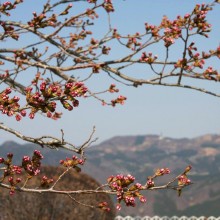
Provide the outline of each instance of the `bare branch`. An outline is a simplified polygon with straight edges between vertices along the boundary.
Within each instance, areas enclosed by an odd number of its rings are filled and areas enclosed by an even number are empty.
[[[79,153],[79,149],[72,144],[67,142],[62,139],[59,139],[55,137],[49,136],[44,136],[37,138],[29,137],[25,136],[19,132],[13,129],[9,128],[2,124],[0,124],[0,129],[1,129],[12,134],[25,141],[36,144],[40,145],[42,147],[48,147],[52,149],[56,149],[61,148],[69,150],[74,152]],[[81,154],[81,149],[80,152]]]

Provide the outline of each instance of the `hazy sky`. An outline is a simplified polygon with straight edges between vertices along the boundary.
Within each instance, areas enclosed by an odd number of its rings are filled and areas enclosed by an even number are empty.
[[[103,107],[99,102],[92,100],[82,100],[79,107],[70,112],[65,111],[62,119],[55,122],[37,115],[36,120],[24,119],[20,123],[11,118],[1,116],[1,120],[9,126],[14,128],[22,132],[28,136],[32,135],[36,137],[45,134],[59,136],[61,127],[65,133],[65,139],[74,143],[79,144],[83,142],[89,135],[95,124],[97,130],[95,136],[101,141],[117,135],[159,134],[171,137],[194,137],[208,133],[220,133],[220,99],[212,96],[189,90],[178,88],[173,88],[153,86],[144,86],[137,89],[123,86],[119,84],[120,92],[128,98],[125,105],[114,108],[108,107]],[[162,0],[153,1],[143,0],[124,0],[126,1],[114,0],[116,12],[112,14],[112,25],[125,33],[133,33],[144,30],[144,23],[147,22],[158,25],[163,15],[166,15],[173,20],[178,14],[183,15],[189,12],[193,8],[196,3],[209,2],[212,1],[202,1]],[[209,19],[213,26],[213,33],[209,39],[205,41],[201,41],[205,49],[214,48],[220,43],[220,5],[210,14]],[[19,141],[11,135],[3,131],[0,131],[0,138],[1,142],[13,139]],[[220,93],[220,84],[213,82],[207,85],[210,89],[212,88]],[[97,76],[92,82],[97,86],[101,85],[105,78]],[[218,71],[220,66],[220,61],[216,59],[212,63]],[[104,28],[105,21],[100,21],[99,28]],[[24,9],[31,12],[31,3]],[[144,71],[143,67],[138,67],[135,71]],[[35,3],[37,8],[41,7],[39,3]],[[77,8],[78,3],[74,3],[74,7]],[[195,84],[203,85],[195,80]]]

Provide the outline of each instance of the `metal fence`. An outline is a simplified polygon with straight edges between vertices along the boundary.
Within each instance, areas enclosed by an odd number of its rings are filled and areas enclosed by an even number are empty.
[[[220,217],[216,217],[212,216],[208,217],[203,216],[199,217],[193,216],[189,217],[183,216],[179,217],[175,216],[170,217],[166,216],[161,217],[157,216],[151,217],[147,216],[141,217],[138,216],[134,217],[128,216],[124,217],[120,216],[118,216],[114,219],[117,220],[220,220]]]

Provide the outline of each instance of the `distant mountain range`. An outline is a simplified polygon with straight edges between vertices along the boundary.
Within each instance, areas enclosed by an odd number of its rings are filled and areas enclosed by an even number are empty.
[[[100,182],[105,183],[106,179],[109,175],[121,173],[126,174],[130,173],[134,175],[139,183],[145,183],[147,176],[152,175],[156,168],[167,167],[171,169],[173,175],[177,175],[183,171],[186,166],[190,164],[193,168],[191,173],[190,178],[194,184],[185,189],[182,196],[178,197],[175,191],[162,191],[146,192],[147,200],[147,205],[139,204],[134,208],[124,208],[118,214],[122,215],[141,216],[151,216],[155,215],[166,216],[180,215],[193,216],[220,216],[220,135],[206,135],[191,139],[186,138],[178,139],[171,138],[154,135],[143,135],[139,136],[121,136],[115,137],[95,146],[89,148],[86,155],[87,161],[83,171],[88,174],[94,177]],[[36,147],[30,144],[24,145],[19,145],[13,142],[6,142],[0,148],[0,156],[5,155],[9,152],[14,152],[17,160],[24,155],[30,155]],[[59,164],[59,160],[71,155],[72,153],[62,150],[41,149],[45,159],[42,164],[56,166]],[[165,183],[168,177],[161,177],[161,181]]]

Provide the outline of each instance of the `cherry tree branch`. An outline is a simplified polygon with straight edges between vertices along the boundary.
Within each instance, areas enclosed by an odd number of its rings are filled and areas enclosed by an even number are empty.
[[[42,147],[47,147],[52,149],[56,149],[61,148],[83,155],[86,148],[87,148],[93,143],[97,140],[97,138],[93,140],[92,139],[95,132],[95,127],[94,127],[92,132],[88,139],[82,145],[78,147],[68,142],[64,141],[63,135],[63,131],[61,131],[62,133],[62,137],[61,139],[51,136],[42,136],[38,138],[35,138],[26,136],[15,130],[6,126],[2,123],[0,123],[0,129],[1,129],[12,134],[25,141],[36,144],[40,145]]]

